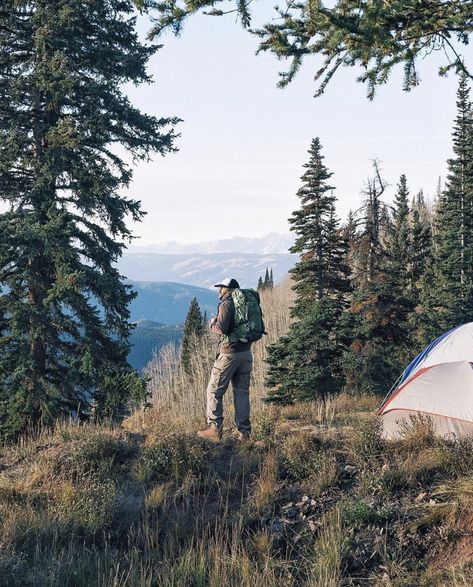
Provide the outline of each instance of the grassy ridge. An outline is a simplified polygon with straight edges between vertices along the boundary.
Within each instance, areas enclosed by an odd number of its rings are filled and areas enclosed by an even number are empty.
[[[412,421],[401,441],[388,443],[382,439],[375,415],[380,398],[342,395],[327,400],[280,408],[266,406],[261,400],[265,392],[263,384],[265,344],[256,345],[253,387],[253,441],[240,444],[233,436],[231,401],[226,402],[227,425],[222,443],[201,442],[193,432],[203,424],[203,393],[212,357],[212,343],[206,340],[203,348],[196,347],[194,375],[190,378],[177,368],[175,352],[170,346],[149,367],[154,408],[132,414],[119,428],[102,425],[59,423],[55,429],[34,434],[16,445],[0,449],[0,586],[50,586],[277,587],[328,587],[357,585],[409,587],[465,586],[473,584],[473,448],[472,442],[436,440],[428,420]],[[290,288],[264,293],[270,342],[287,329]]]
[[[387,444],[381,437],[373,412],[375,399],[341,396],[327,402],[260,412],[255,421],[255,440],[241,445],[228,434],[221,443],[209,444],[153,418],[131,418],[124,429],[68,424],[2,451],[0,485],[0,585],[198,586],[203,585],[253,586],[420,585],[472,585],[473,446],[467,442],[439,441],[425,422],[414,422],[401,442]]]

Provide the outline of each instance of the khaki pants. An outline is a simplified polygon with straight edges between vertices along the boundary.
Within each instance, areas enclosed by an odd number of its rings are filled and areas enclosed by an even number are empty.
[[[208,424],[221,427],[223,422],[223,397],[231,381],[232,382],[236,426],[240,432],[247,433],[251,431],[249,393],[250,378],[253,361],[251,351],[246,351],[229,354],[220,353],[213,366],[210,379],[207,388],[207,414]]]

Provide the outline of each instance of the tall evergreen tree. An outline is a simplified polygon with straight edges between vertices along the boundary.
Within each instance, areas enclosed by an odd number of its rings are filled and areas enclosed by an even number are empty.
[[[308,399],[335,391],[341,387],[341,372],[339,360],[342,350],[342,343],[338,327],[340,318],[346,306],[346,299],[349,289],[348,268],[345,262],[347,247],[336,218],[334,189],[328,182],[332,175],[324,165],[320,142],[317,137],[311,144],[308,163],[304,165],[306,170],[302,177],[302,185],[297,194],[301,202],[301,207],[293,213],[290,219],[291,228],[297,236],[291,252],[300,254],[300,260],[291,272],[295,282],[294,289],[297,295],[292,311],[295,320],[286,336],[270,347],[268,359],[269,366],[267,382],[272,389],[269,395],[270,400],[276,402],[288,402],[298,399]]]
[[[355,254],[356,270],[354,277],[355,291],[353,296],[349,315],[345,317],[351,331],[352,341],[350,348],[344,353],[343,361],[347,390],[358,391],[385,392],[387,382],[394,382],[398,375],[398,365],[403,364],[409,347],[408,336],[408,318],[412,305],[403,292],[402,282],[392,267],[398,263],[388,249],[398,240],[388,214],[388,208],[381,198],[386,187],[376,160],[373,165],[374,173],[366,184],[364,200],[359,221],[360,231],[356,238],[356,250]],[[405,227],[405,209],[404,200],[407,193],[407,188],[402,181],[402,195],[398,195],[397,211],[395,217],[399,227]]]
[[[5,318],[0,340],[0,437],[11,439],[31,423],[47,423],[63,413],[87,414],[92,400],[99,414],[115,415],[132,393],[143,394],[143,383],[127,364],[129,321],[128,304],[134,295],[114,266],[130,236],[125,219],[140,220],[142,213],[139,202],[121,195],[120,190],[130,184],[131,171],[117,153],[116,145],[124,146],[135,160],[172,150],[172,134],[166,126],[175,121],[145,115],[131,105],[121,89],[124,83],[149,83],[145,65],[155,50],[138,42],[130,0],[3,0],[0,11],[0,199],[8,206],[0,216],[0,315]]]
[[[400,178],[394,200],[392,216],[392,220],[389,233],[388,241],[390,261],[390,269],[392,273],[392,278],[397,281],[401,291],[406,292],[410,289],[411,283],[410,275],[412,262],[411,258],[412,248],[411,242],[412,238],[410,223],[409,194],[406,177],[403,173]]]
[[[356,265],[357,269],[353,276],[357,288],[365,288],[377,282],[386,269],[387,259],[386,240],[390,226],[388,206],[382,199],[386,186],[381,174],[378,161],[376,159],[373,163],[373,175],[367,179],[364,191],[365,198],[361,207],[357,214],[357,225],[360,229],[356,238]]]
[[[192,353],[195,352],[195,345],[198,339],[201,338],[204,332],[204,320],[196,297],[194,297],[191,301],[184,325],[183,336],[180,359],[182,367],[190,374],[190,358]]]
[[[266,269],[263,284],[263,289],[269,289],[270,285],[270,281],[269,270],[267,267]]]
[[[301,208],[295,211],[290,218],[291,230],[296,233],[296,240],[289,252],[301,255],[301,260],[290,272],[295,283],[294,289],[297,294],[297,300],[293,309],[293,315],[300,318],[304,317],[305,308],[310,309],[313,303],[332,293],[348,291],[347,278],[348,269],[345,264],[346,244],[339,230],[335,212],[336,198],[333,193],[334,187],[327,183],[332,175],[323,163],[320,140],[316,138],[311,143],[309,163],[303,165],[306,170],[302,177],[302,187],[298,190],[297,195],[301,201]]]
[[[467,79],[463,74],[460,78],[457,96],[457,113],[452,134],[454,157],[448,161],[449,170],[446,187],[440,198],[435,221],[434,275],[431,283],[432,291],[426,293],[431,301],[436,300],[435,306],[431,308],[431,322],[436,323],[438,333],[461,323],[473,320],[473,119]]]
[[[410,284],[410,297],[414,307],[409,318],[410,326],[410,338],[414,354],[419,351],[436,336],[436,330],[431,328],[426,319],[426,310],[432,306],[432,300],[428,299],[427,292],[432,293],[433,256],[432,212],[427,206],[421,189],[412,202],[412,232],[410,257],[411,261],[409,278]]]
[[[412,236],[410,244],[411,248],[410,256],[411,260],[410,277],[410,286],[415,302],[419,302],[419,296],[422,285],[422,279],[425,273],[427,265],[431,263],[432,245],[432,237],[431,214],[426,205],[422,189],[413,200],[412,205]]]

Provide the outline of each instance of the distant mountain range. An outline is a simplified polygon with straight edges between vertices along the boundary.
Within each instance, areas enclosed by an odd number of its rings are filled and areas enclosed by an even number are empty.
[[[263,255],[283,254],[287,254],[289,249],[294,243],[294,237],[291,233],[283,234],[273,232],[264,236],[254,238],[240,237],[188,244],[185,244],[174,241],[144,246],[134,246],[129,248],[129,253],[183,254],[204,254],[227,253],[243,253]]]
[[[284,279],[288,271],[297,262],[297,256],[288,254],[223,253],[207,254],[176,254],[140,253],[126,252],[119,261],[118,268],[121,274],[133,281],[186,283],[195,286],[206,288],[210,288],[225,277],[235,277],[242,287],[256,287],[260,276],[264,276],[266,268],[272,269],[275,283]]]

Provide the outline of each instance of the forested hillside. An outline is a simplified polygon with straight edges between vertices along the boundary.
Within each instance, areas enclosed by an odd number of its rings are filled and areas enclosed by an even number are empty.
[[[128,360],[131,366],[138,371],[142,371],[151,360],[154,354],[159,352],[162,347],[168,344],[172,344],[179,345],[182,337],[182,325],[167,325],[147,320],[142,320],[137,322],[130,337],[130,352],[128,356]]]
[[[288,333],[269,349],[268,383],[272,402],[284,403],[337,393],[344,390],[385,394],[411,359],[436,337],[454,327],[473,320],[473,122],[468,79],[461,75],[457,96],[457,114],[452,131],[454,156],[448,161],[449,171],[445,186],[440,185],[435,202],[426,201],[422,191],[411,195],[407,176],[400,174],[393,203],[383,199],[387,185],[378,161],[374,161],[371,175],[365,184],[363,206],[349,214],[348,222],[342,224],[336,213],[336,181],[325,164],[320,139],[313,139],[298,194],[301,204],[289,220],[297,237],[291,252],[300,254],[300,260],[290,272],[295,284],[296,299],[291,311],[294,319]]]

